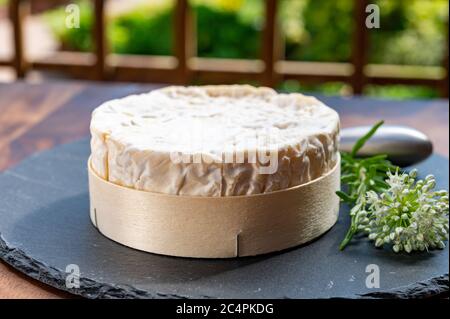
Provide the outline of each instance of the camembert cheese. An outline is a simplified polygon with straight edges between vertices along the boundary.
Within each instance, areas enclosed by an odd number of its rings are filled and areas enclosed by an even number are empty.
[[[296,94],[280,94],[269,88],[256,88],[246,85],[215,86],[169,87],[142,94],[109,101],[98,107],[92,114],[91,127],[91,167],[99,177],[116,184],[138,190],[175,195],[219,197],[267,193],[306,183],[326,174],[335,166],[338,156],[339,118],[337,113],[313,97]]]

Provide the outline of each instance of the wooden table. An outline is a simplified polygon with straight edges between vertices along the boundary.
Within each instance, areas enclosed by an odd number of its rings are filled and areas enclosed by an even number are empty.
[[[103,84],[88,82],[79,82],[32,84],[18,82],[13,84],[0,84],[0,171],[5,170],[36,151],[48,149],[56,145],[73,141],[89,135],[89,122],[91,111],[103,101],[153,89],[159,85],[113,84]],[[343,127],[358,125],[372,124],[381,119],[385,119],[388,124],[406,125],[419,129],[428,135],[434,143],[435,151],[444,156],[449,157],[449,100],[401,101],[388,101],[360,98],[341,98],[321,97],[324,102],[337,109],[340,114]],[[0,261],[0,298],[66,298],[72,296],[30,279]]]

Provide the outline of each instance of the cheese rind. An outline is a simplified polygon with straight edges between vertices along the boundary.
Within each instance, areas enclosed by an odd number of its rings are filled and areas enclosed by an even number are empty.
[[[336,112],[313,97],[308,97],[301,94],[278,94],[270,88],[256,88],[245,85],[188,87],[170,87],[106,102],[93,111],[91,123],[91,133],[92,167],[99,176],[116,184],[140,190],[169,194],[195,196],[230,196],[266,193],[306,183],[325,174],[333,168],[337,159],[339,132],[339,118]]]

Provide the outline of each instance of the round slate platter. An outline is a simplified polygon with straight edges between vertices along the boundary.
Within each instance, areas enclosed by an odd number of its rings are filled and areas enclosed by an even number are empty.
[[[89,140],[85,140],[61,146],[32,156],[14,168],[0,175],[0,258],[31,277],[63,290],[91,298],[127,297],[146,298],[316,298],[343,297],[347,298],[368,297],[425,297],[436,295],[448,294],[448,276],[449,262],[448,249],[416,254],[395,254],[388,249],[375,249],[372,244],[363,239],[354,242],[343,252],[338,252],[338,245],[348,226],[348,207],[341,207],[339,222],[330,231],[312,243],[282,252],[255,257],[221,260],[207,260],[169,257],[142,252],[125,247],[102,236],[90,223],[86,163],[89,153]],[[438,187],[448,189],[448,160],[436,155],[418,166],[423,174],[434,173],[437,177]],[[366,288],[366,267],[373,264],[378,265],[380,277],[380,288]],[[80,272],[80,288],[66,288],[67,265],[78,265]]]

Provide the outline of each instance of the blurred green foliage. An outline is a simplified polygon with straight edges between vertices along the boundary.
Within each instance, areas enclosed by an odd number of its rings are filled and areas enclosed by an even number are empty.
[[[381,29],[371,29],[371,45],[369,59],[371,63],[380,63],[430,65],[441,65],[445,50],[446,22],[448,18],[448,0],[373,0],[381,9]],[[280,0],[280,20],[286,43],[285,52],[286,58],[290,60],[321,61],[333,61],[344,62],[350,60],[353,23],[352,13],[354,0]],[[197,54],[202,57],[245,58],[250,59],[259,57],[264,6],[262,0],[191,0],[197,20]],[[109,17],[108,36],[112,51],[117,53],[163,55],[170,55],[173,50],[173,18],[172,1],[158,2],[146,5]],[[80,0],[81,10],[81,21],[79,29],[69,29],[64,26],[65,9],[56,9],[46,14],[46,18],[54,32],[60,40],[64,49],[87,51],[92,50],[93,45],[90,31],[93,23],[91,4],[86,0]],[[370,95],[385,95],[395,97],[430,97],[436,94],[435,90],[416,87],[393,86],[388,88],[370,87],[365,92]],[[331,83],[317,86],[308,86],[312,90],[317,89],[329,94],[342,94],[348,90],[344,84]],[[282,85],[282,89],[292,90],[306,88],[289,82]]]
[[[111,20],[111,26],[108,30],[109,43],[112,45],[112,51],[117,53],[128,54],[141,54],[164,55],[170,55],[172,50],[173,30],[173,25],[172,21],[173,17],[172,12],[169,7],[156,7],[149,10],[134,10],[126,14],[120,15]]]
[[[394,1],[388,0],[379,0],[375,1],[381,8],[381,28],[372,30],[370,35],[372,41],[372,45],[370,53],[370,62],[375,63],[422,65],[441,65],[444,57],[446,43],[447,25],[449,13],[448,0],[398,0]]]
[[[396,85],[367,85],[364,91],[364,95],[374,97],[379,97],[398,100],[409,99],[422,99],[439,98],[439,93],[436,89],[428,87],[415,85],[402,85],[398,84]],[[299,92],[310,93],[319,92],[324,95],[335,95],[346,96],[351,94],[351,86],[342,82],[330,82],[319,84],[301,84],[297,81],[293,80],[286,80],[277,89],[284,92]]]
[[[439,98],[439,92],[435,89],[429,87],[421,86],[414,86],[402,85],[399,84],[395,85],[387,85],[383,86],[377,85],[368,85],[366,86],[364,94],[370,96],[376,97],[380,97],[392,99],[409,99],[413,98],[416,99],[420,99]]]
[[[321,61],[341,62],[350,60],[351,48],[351,38],[353,27],[352,20],[353,0],[341,0],[337,1],[321,0],[281,0],[280,20],[283,31],[286,36],[286,58],[290,60]]]
[[[195,14],[197,18],[198,42],[198,55],[202,57],[237,58],[241,58],[254,59],[259,57],[259,53],[260,37],[261,33],[257,24],[250,21],[246,21],[233,11],[227,10],[219,10],[207,5],[201,4],[195,6]]]

